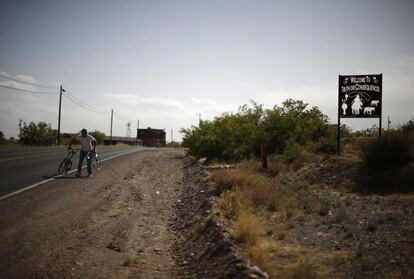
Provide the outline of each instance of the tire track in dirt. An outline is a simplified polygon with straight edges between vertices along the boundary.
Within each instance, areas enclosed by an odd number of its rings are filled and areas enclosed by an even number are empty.
[[[129,155],[105,163],[102,170],[90,179],[74,179],[70,178],[58,179],[27,192],[0,202],[0,278],[205,278],[266,278],[266,275],[256,268],[250,266],[238,250],[236,244],[228,235],[219,218],[215,217],[218,211],[215,207],[215,198],[211,190],[212,185],[207,171],[182,150],[176,149],[158,149]]]
[[[63,179],[54,181],[49,184],[0,203],[0,225],[0,236],[2,240],[0,247],[0,277],[6,278],[175,278],[176,270],[171,245],[174,241],[174,236],[169,230],[169,220],[173,213],[173,209],[182,179],[182,161],[176,157],[182,153],[164,149],[128,156],[128,160],[120,159],[105,165],[102,171],[91,179]]]

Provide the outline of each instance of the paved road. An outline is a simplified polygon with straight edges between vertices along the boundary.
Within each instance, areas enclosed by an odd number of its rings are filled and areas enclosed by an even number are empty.
[[[0,197],[51,177],[57,174],[57,169],[59,164],[67,154],[67,149],[64,147],[16,147],[11,148],[5,147],[0,149]],[[115,155],[122,154],[146,149],[142,147],[127,147],[105,146],[98,146],[97,150],[102,159],[108,158]],[[74,167],[77,166],[78,154],[74,159]],[[86,159],[83,163],[86,164]]]

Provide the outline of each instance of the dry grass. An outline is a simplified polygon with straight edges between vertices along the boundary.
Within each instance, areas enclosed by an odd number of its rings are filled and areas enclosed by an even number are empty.
[[[304,278],[314,279],[329,278],[332,271],[332,266],[348,260],[353,255],[343,251],[328,252],[324,252],[313,249],[306,248],[302,246],[279,241],[269,238],[261,237],[256,239],[255,245],[246,245],[246,250],[252,262],[257,265],[268,274],[270,278],[285,278],[289,279]],[[321,267],[319,264],[322,260],[326,265]]]
[[[119,147],[132,147],[130,145],[123,143],[118,143],[114,146]]]
[[[221,196],[218,202],[218,205],[222,212],[225,217],[229,219],[234,219],[238,217],[239,212],[241,212],[245,206],[245,202],[242,201],[242,196],[240,193],[233,191],[227,191],[229,192],[224,192]]]
[[[321,201],[314,197],[306,185],[295,182],[290,183],[288,188],[281,180],[286,179],[290,180],[292,166],[274,160],[268,167],[273,168],[270,172],[279,173],[276,178],[268,177],[260,168],[260,163],[256,161],[245,161],[231,169],[214,171],[211,176],[216,183],[215,193],[219,195],[218,204],[223,216],[234,221],[234,235],[242,244],[251,261],[269,274],[270,278],[329,278],[327,274],[331,274],[334,265],[347,259],[344,255],[339,255],[330,252],[307,248],[298,244],[293,244],[290,240],[289,223],[299,218],[304,218],[312,212],[316,214]],[[305,158],[303,161],[298,160],[297,167],[301,166],[309,160]],[[338,213],[338,219],[346,219],[346,214]]]
[[[305,150],[304,149],[292,163],[291,166],[292,171],[297,171],[304,167],[306,165],[312,162],[314,162],[318,160],[318,158],[316,155]]]
[[[236,168],[229,170],[220,170],[213,173],[212,177],[216,184],[215,193],[220,194],[225,193],[231,190],[234,190],[236,196],[226,194],[221,198],[228,200],[229,204],[227,206],[225,201],[220,202],[224,206],[222,208],[234,205],[243,208],[253,207],[253,209],[257,209],[261,208],[273,211],[277,208],[282,201],[282,196],[279,194],[274,185],[265,178],[259,175],[254,171],[242,168]]]
[[[285,172],[289,170],[289,166],[287,164],[280,160],[269,160],[268,165],[268,172],[275,176],[281,173]]]
[[[262,227],[259,221],[252,213],[246,211],[239,214],[235,229],[235,234],[238,240],[247,245],[247,246],[251,246],[256,244],[259,238],[263,233]]]

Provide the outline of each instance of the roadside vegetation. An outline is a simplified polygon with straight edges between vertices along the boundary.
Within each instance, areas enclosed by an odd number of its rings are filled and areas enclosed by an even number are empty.
[[[24,122],[22,127],[20,129],[19,138],[19,142],[25,145],[51,145],[55,143],[57,134],[57,130],[51,128],[51,124],[48,124],[44,122],[35,123],[31,121],[28,125]]]
[[[413,120],[405,125],[398,129],[387,131],[381,139],[372,139],[362,145],[361,154],[363,165],[360,175],[360,180],[357,186],[357,190],[370,193],[373,192],[379,193],[402,192],[414,192],[414,173],[412,165],[414,162],[414,129]]]
[[[250,106],[246,105],[241,106],[237,113],[225,114],[210,121],[201,121],[199,126],[181,130],[184,136],[182,146],[187,147],[194,156],[207,158],[210,162],[216,160],[236,161],[260,156],[261,146],[266,145],[268,154],[283,154],[287,152],[300,152],[300,149],[307,149],[317,153],[336,153],[336,126],[330,124],[327,117],[316,107],[308,108],[308,104],[298,100],[287,99],[282,106],[275,106],[271,109],[266,109],[262,106],[252,101]],[[349,130],[344,126],[342,131],[344,136],[349,135]]]
[[[7,139],[2,131],[0,131],[0,147],[7,147],[14,146],[18,146],[20,145],[17,140],[16,140],[12,137],[8,139]]]
[[[212,178],[215,183],[214,193],[218,196],[217,204],[223,218],[231,224],[231,234],[242,246],[252,262],[268,273],[271,278],[330,278],[334,274],[340,277],[376,277],[378,272],[385,276],[403,276],[413,273],[406,247],[402,243],[414,235],[412,215],[406,211],[414,205],[413,195],[396,194],[388,196],[379,196],[371,194],[414,192],[414,120],[396,129],[383,132],[382,138],[378,140],[378,129],[374,128],[352,133],[346,126],[342,127],[344,155],[336,156],[336,126],[329,123],[328,118],[315,107],[311,108],[301,101],[287,100],[281,105],[268,110],[255,103],[242,106],[236,114],[225,114],[210,121],[201,121],[199,127],[181,130],[184,134],[183,144],[193,156],[206,158],[212,171]],[[259,160],[262,143],[266,146],[268,153],[268,168],[264,170]]]
[[[19,126],[20,131],[18,136],[18,140],[10,139],[6,140],[2,131],[0,131],[0,145],[6,146],[7,145],[11,145],[15,146],[20,144],[27,145],[43,146],[52,145],[56,144],[57,134],[57,130],[52,128],[51,125],[45,122],[37,122],[39,123],[31,122],[28,124],[24,121],[20,127]],[[88,132],[97,140],[98,145],[99,144],[103,143],[104,138],[105,134],[97,130]],[[71,141],[73,137],[76,133],[72,134],[64,133],[60,135],[61,144],[68,145]]]
[[[105,133],[101,132],[97,130],[93,130],[95,131],[90,131],[89,134],[93,136],[96,140],[98,144],[104,143],[103,142],[105,137]]]

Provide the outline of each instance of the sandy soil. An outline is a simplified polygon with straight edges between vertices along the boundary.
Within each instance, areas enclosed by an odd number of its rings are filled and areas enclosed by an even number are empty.
[[[105,162],[102,169],[91,178],[77,178],[70,176],[52,181],[29,191],[0,202],[0,278],[205,278],[267,278],[258,268],[250,266],[248,260],[240,255],[236,244],[226,237],[225,228],[215,220],[214,200],[208,171],[180,149],[157,149],[127,155]]]
[[[0,278],[167,278],[179,277],[180,269],[175,263],[172,247],[176,236],[170,229],[170,221],[174,213],[176,200],[182,188],[183,178],[183,151],[163,149],[132,154],[105,162],[103,169],[91,178],[75,179],[71,177],[56,180],[25,193],[0,202]]]

